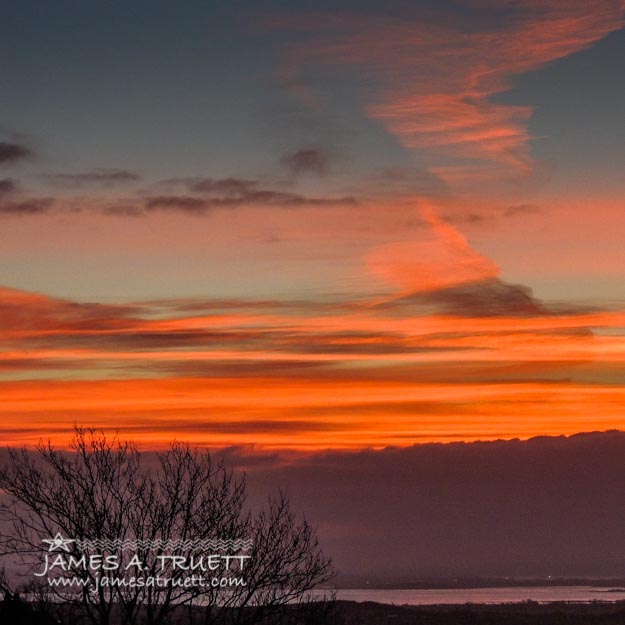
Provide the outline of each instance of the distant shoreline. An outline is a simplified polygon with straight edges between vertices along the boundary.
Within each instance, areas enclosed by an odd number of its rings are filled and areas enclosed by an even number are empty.
[[[379,625],[387,623],[395,625],[508,625],[588,625],[589,621],[594,625],[612,625],[625,622],[625,601],[614,602],[570,603],[563,602],[544,604],[533,602],[526,602],[511,604],[476,604],[419,606],[378,604],[374,602],[359,603],[355,602],[337,601],[335,608],[341,618],[339,622],[349,625]]]
[[[539,605],[584,605],[601,603],[613,605],[619,603],[625,604],[625,589],[622,585],[605,587],[588,585],[570,586],[528,586],[512,586],[464,588],[373,589],[375,588],[347,589],[337,588],[332,596],[335,600],[345,602],[354,602],[362,604],[372,603],[396,606],[424,607],[431,606],[454,606],[458,607],[463,605],[488,606],[504,605],[508,606],[532,604]],[[320,590],[319,598],[323,598]]]
[[[303,610],[302,615],[314,617],[312,622],[322,625],[589,625],[615,625],[625,622],[625,601],[613,602],[576,603],[562,602],[543,604],[531,601],[509,604],[473,604],[447,605],[443,604],[418,606],[334,600],[285,608],[285,615],[292,611]],[[8,622],[17,622],[16,616],[34,619],[25,622],[49,624],[53,622],[36,616],[35,604],[23,601],[0,600],[0,620],[11,618]],[[187,607],[180,606],[171,613],[168,624],[175,625],[185,622],[200,623],[203,608],[194,607],[190,616]],[[111,625],[121,625],[119,618],[114,618]],[[225,608],[226,612],[230,612],[232,608]]]
[[[611,589],[616,587],[625,589],[625,578],[571,578],[563,577],[541,578],[454,578],[399,580],[387,581],[345,577],[338,580],[335,586],[338,590],[441,590],[491,588],[566,587],[591,587]]]

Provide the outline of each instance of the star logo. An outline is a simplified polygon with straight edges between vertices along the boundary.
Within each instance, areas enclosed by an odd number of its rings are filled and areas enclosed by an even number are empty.
[[[49,552],[58,550],[62,550],[68,552],[70,551],[70,544],[76,541],[73,539],[64,539],[60,533],[58,533],[51,539],[43,539],[42,542],[49,544]]]

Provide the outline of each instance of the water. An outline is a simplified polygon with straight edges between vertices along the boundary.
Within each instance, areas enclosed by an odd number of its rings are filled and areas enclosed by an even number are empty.
[[[360,602],[371,601],[380,603],[402,605],[463,604],[468,603],[487,604],[516,603],[530,600],[542,603],[559,602],[569,602],[616,601],[625,600],[625,589],[615,589],[586,586],[516,587],[494,588],[392,590],[363,589],[337,590],[337,599]]]

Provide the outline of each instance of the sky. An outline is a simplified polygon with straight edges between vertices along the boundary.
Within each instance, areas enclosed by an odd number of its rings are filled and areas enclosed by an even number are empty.
[[[455,2],[188,2],[182,7],[166,2],[24,2],[0,7],[0,393],[0,433],[5,444],[35,444],[42,436],[65,442],[74,423],[119,431],[152,449],[178,437],[213,447],[245,446],[286,452],[352,451],[435,442],[517,439],[621,428],[625,401],[625,214],[621,208],[625,184],[623,55],[625,3],[615,0],[459,0]]]

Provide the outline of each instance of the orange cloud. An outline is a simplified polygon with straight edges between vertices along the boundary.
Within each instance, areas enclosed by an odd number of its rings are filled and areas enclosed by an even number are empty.
[[[405,241],[392,243],[378,248],[369,254],[366,260],[371,272],[400,288],[403,293],[443,289],[465,283],[481,281],[497,277],[499,271],[495,263],[472,249],[465,237],[455,228],[438,217],[431,207],[423,207],[421,213],[433,236],[423,241]]]
[[[6,289],[0,291],[0,436],[5,443],[32,443],[48,435],[64,443],[74,422],[122,431],[147,446],[161,445],[178,436],[213,447],[253,443],[270,448],[308,448],[404,445],[418,441],[524,437],[620,427],[625,399],[622,382],[625,377],[625,311],[555,311],[544,305],[510,309],[500,306],[500,299],[519,296],[515,288],[489,280],[450,287],[437,291],[423,291],[390,301],[276,302],[190,300],[146,303],[127,306],[84,304]],[[454,229],[425,212],[438,243],[449,246],[470,257],[470,247]]]
[[[365,108],[370,116],[382,120],[406,147],[433,149],[455,156],[499,163],[515,170],[526,171],[530,166],[528,121],[533,108],[492,102],[492,97],[509,89],[509,77],[530,71],[586,48],[623,26],[624,3],[613,0],[555,0],[548,2],[533,0],[513,0],[502,2],[470,0],[464,14],[457,10],[451,15],[441,10],[394,17],[359,13],[318,13],[273,19],[273,28],[296,29],[313,34],[303,43],[289,46],[285,74],[294,85],[301,85],[301,67],[314,63],[357,66],[378,81]],[[476,26],[473,11],[480,11],[480,26]]]

